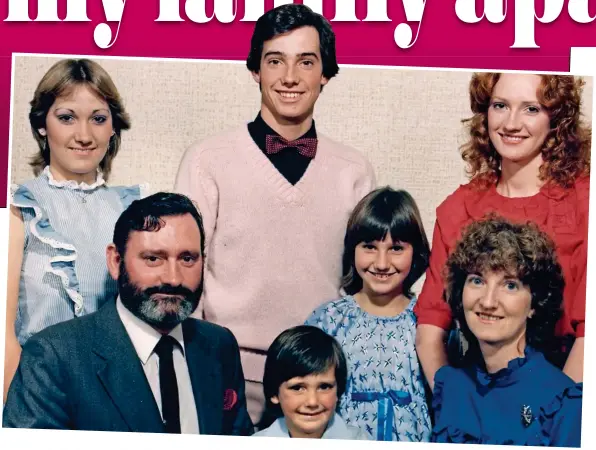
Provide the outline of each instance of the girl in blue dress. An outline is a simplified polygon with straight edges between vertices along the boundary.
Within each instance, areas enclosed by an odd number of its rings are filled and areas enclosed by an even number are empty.
[[[461,368],[444,366],[436,373],[433,404],[436,419],[432,440],[438,442],[580,447],[581,431],[582,387],[545,359],[544,354],[555,345],[554,335],[555,325],[561,313],[564,283],[561,267],[557,261],[553,242],[533,224],[513,224],[503,219],[493,216],[469,226],[446,263],[446,297],[465,338],[467,349]]]
[[[426,441],[430,439],[431,428],[423,379],[415,350],[416,322],[413,310],[416,300],[411,288],[428,267],[429,246],[416,203],[407,192],[384,187],[371,192],[356,206],[349,220],[345,237],[342,286],[347,296],[323,305],[313,312],[305,323],[319,327],[339,341],[348,359],[349,373],[346,391],[340,402],[340,414],[348,424],[365,430],[373,439],[389,441]]]
[[[118,285],[108,274],[105,254],[107,245],[111,242],[115,223],[123,210],[141,195],[141,186],[110,186],[106,185],[114,159],[120,148],[122,132],[130,128],[130,120],[119,94],[108,73],[97,63],[84,59],[60,60],[48,70],[39,83],[32,100],[29,117],[31,129],[38,148],[30,163],[36,177],[12,188],[9,227],[9,259],[6,328],[6,355],[4,379],[5,396],[20,359],[21,346],[34,334],[51,325],[93,312],[109,300],[115,301]]]

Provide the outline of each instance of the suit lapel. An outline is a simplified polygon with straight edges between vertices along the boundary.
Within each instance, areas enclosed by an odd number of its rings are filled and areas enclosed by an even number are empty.
[[[110,302],[96,314],[96,333],[93,351],[101,360],[97,374],[107,393],[132,432],[163,432],[164,428],[159,411],[138,356],[116,310],[115,302]]]
[[[197,320],[191,319],[183,322],[183,331],[187,363],[199,421],[200,434],[221,434],[223,419],[223,395],[221,387],[221,369],[220,362],[209,340],[200,330],[201,322]]]

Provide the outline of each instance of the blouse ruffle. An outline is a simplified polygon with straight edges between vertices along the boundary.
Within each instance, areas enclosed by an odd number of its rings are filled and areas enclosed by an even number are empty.
[[[525,347],[524,356],[512,359],[506,367],[494,373],[487,372],[485,367],[480,365],[476,366],[476,381],[480,388],[484,389],[486,391],[496,386],[506,386],[518,381],[522,372],[518,370],[537,357],[541,357],[541,354],[529,346]]]
[[[105,180],[102,173],[98,168],[97,173],[96,180],[93,184],[88,184],[84,182],[79,183],[73,180],[67,180],[59,181],[54,178],[50,170],[49,166],[46,166],[43,171],[43,173],[48,179],[48,183],[52,186],[59,188],[65,188],[73,190],[90,191],[97,189],[105,184]]]
[[[75,247],[64,237],[53,229],[49,219],[46,213],[40,206],[30,190],[23,186],[13,187],[12,204],[17,207],[24,209],[28,208],[34,210],[34,217],[29,223],[29,231],[31,236],[50,246],[58,251],[58,255],[51,258],[46,271],[60,277],[63,286],[69,297],[75,304],[75,315],[78,316],[83,312],[83,298],[79,291],[79,285],[75,271],[75,261],[77,257],[77,252]]]
[[[565,389],[562,393],[558,394],[550,404],[543,408],[541,408],[541,413],[538,419],[538,423],[540,424],[540,434],[537,433],[536,439],[539,443],[533,443],[530,445],[552,446],[552,431],[555,425],[556,418],[559,414],[563,414],[566,409],[566,405],[570,402],[574,402],[581,401],[583,397],[583,383],[578,383]]]
[[[475,435],[465,431],[458,427],[447,425],[433,429],[431,442],[443,443],[476,444],[503,445],[546,446],[557,445],[552,441],[557,438],[553,434],[553,429],[559,414],[565,415],[566,406],[582,398],[583,392],[583,384],[579,383],[566,388],[545,406],[540,408],[540,413],[528,430],[526,441],[521,443],[517,440],[500,436]],[[449,371],[456,370],[450,367],[445,367],[436,373],[432,405],[436,419],[440,417],[443,401],[443,395],[445,379]],[[521,367],[524,363],[525,358],[519,358],[512,361],[513,365],[503,370],[501,375],[506,376],[517,367]]]
[[[31,237],[57,250],[58,254],[50,259],[46,272],[58,276],[68,296],[75,304],[74,312],[77,317],[84,313],[83,300],[75,270],[75,262],[77,258],[77,249],[68,239],[53,229],[49,217],[28,188],[22,185],[11,185],[11,204],[19,208],[33,210],[35,216],[30,221],[28,230]],[[141,186],[119,186],[109,188],[117,192],[125,209],[135,200],[141,197]],[[85,185],[85,190],[100,188],[103,184],[99,180],[93,185]],[[56,186],[57,181],[52,182],[51,173],[48,178],[49,185]],[[73,190],[74,185],[66,184],[63,186]],[[48,166],[44,172],[49,173]]]
[[[530,220],[541,227],[547,226],[547,222],[551,223],[553,228],[559,232],[572,233],[576,231],[577,221],[577,201],[568,201],[567,196],[577,196],[576,189],[566,189],[556,185],[544,185],[537,194],[529,197],[511,198],[500,195],[494,185],[487,189],[479,189],[473,182],[466,186],[468,191],[464,199],[464,206],[468,216],[473,220],[482,219],[489,211],[493,211],[500,215],[504,215],[512,220],[523,222]]]

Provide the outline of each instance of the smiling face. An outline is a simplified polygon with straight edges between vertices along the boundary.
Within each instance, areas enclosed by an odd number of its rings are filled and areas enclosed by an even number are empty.
[[[124,306],[139,318],[160,331],[168,331],[187,318],[197,307],[202,291],[203,263],[201,251],[201,234],[195,219],[189,214],[161,218],[163,225],[158,231],[132,231],[129,236],[124,257],[118,254],[113,244],[108,249],[108,267],[113,278],[118,280],[120,297]]]
[[[403,294],[403,284],[411,269],[413,253],[413,246],[406,242],[394,241],[388,232],[382,241],[362,242],[356,246],[354,264],[357,272],[363,282],[363,291],[370,297],[382,295],[391,295],[395,296]]]
[[[305,26],[274,37],[264,43],[263,48],[259,73],[253,73],[254,80],[260,84],[262,97],[261,112],[263,118],[270,126],[279,125],[294,125],[309,122],[312,118],[315,103],[320,93],[322,86],[328,81],[323,75],[319,36],[315,27]]]
[[[331,366],[324,373],[308,375],[304,377],[295,377],[282,383],[279,388],[278,395],[271,398],[271,403],[279,405],[285,418],[288,429],[293,438],[321,438],[334,413],[337,403],[337,384],[335,376],[335,367]]]
[[[520,341],[525,337],[526,323],[533,313],[531,306],[532,295],[530,289],[524,285],[517,278],[509,276],[502,272],[487,272],[482,274],[469,274],[466,278],[462,295],[464,315],[468,327],[478,340],[481,347],[486,344],[493,346],[507,347],[511,346],[511,351],[515,352]]]
[[[490,140],[504,162],[509,161],[524,165],[535,161],[540,165],[542,161],[541,151],[546,138],[550,130],[550,119],[548,113],[538,100],[537,94],[541,81],[541,77],[537,75],[517,74],[502,74],[494,87],[488,111],[488,124]]]
[[[39,129],[40,134],[46,137],[50,153],[50,169],[55,179],[62,180],[73,180],[90,184],[95,181],[97,168],[105,156],[113,133],[112,118],[108,104],[98,96],[86,85],[77,85],[66,95],[57,97],[47,113],[45,128]]]

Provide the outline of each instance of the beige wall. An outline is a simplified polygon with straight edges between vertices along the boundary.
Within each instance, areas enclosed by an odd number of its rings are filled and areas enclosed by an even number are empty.
[[[462,119],[469,116],[468,87],[471,72],[406,70],[342,67],[338,76],[330,81],[318,101],[315,112],[317,130],[360,150],[368,156],[376,172],[379,185],[387,184],[408,190],[418,202],[430,240],[434,224],[434,212],[439,203],[460,184],[465,182],[464,166],[458,152],[463,136]],[[253,119],[259,109],[260,97],[258,88],[243,63],[219,63],[167,61],[123,60],[94,58],[110,73],[123,98],[132,119],[132,128],[123,134],[123,146],[115,161],[111,184],[127,184],[150,182],[153,191],[172,189],[178,165],[183,152],[191,143]],[[29,128],[28,109],[35,87],[45,72],[58,58],[19,56],[15,58],[13,87],[12,182],[18,183],[33,176],[26,159],[37,150]],[[583,114],[591,122],[592,108],[592,78],[585,86]]]

